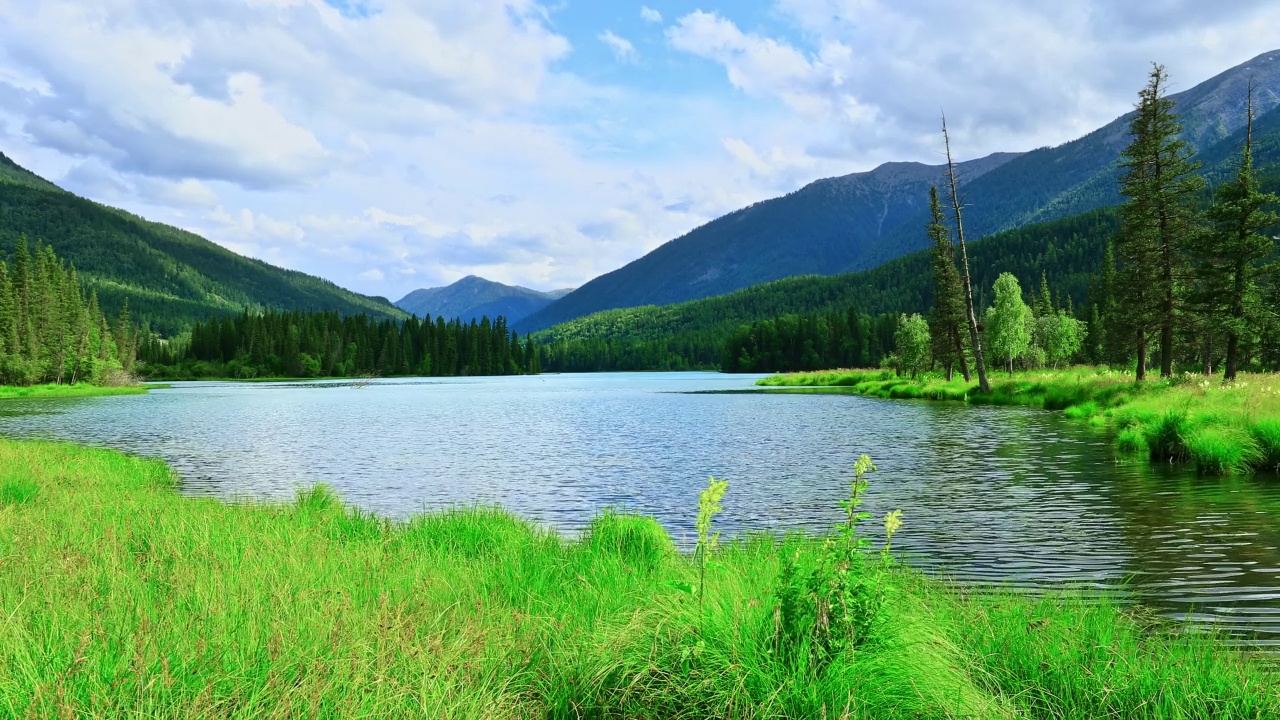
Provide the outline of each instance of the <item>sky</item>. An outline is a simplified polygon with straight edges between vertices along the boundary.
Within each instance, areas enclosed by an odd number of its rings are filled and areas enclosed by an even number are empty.
[[[888,161],[939,162],[939,114],[945,109],[958,159],[1061,144],[1130,110],[1153,59],[1167,65],[1176,92],[1280,45],[1280,4],[1270,0],[1076,0],[1070,3],[1035,0],[645,0],[0,0],[0,152],[77,194],[191,231],[245,255],[324,277],[356,291],[396,299],[416,288],[444,285],[470,274],[544,290],[577,286],[729,211],[800,188],[814,179],[864,171]]]

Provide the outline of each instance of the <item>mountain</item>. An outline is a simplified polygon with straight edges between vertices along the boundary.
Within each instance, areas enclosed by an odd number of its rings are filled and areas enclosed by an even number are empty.
[[[544,292],[517,286],[509,286],[472,275],[447,286],[415,290],[395,303],[396,307],[420,317],[433,318],[442,316],[446,318],[460,318],[465,322],[474,319],[478,321],[483,317],[495,318],[502,315],[512,324],[572,292],[573,288]]]
[[[197,235],[76,196],[26,170],[0,152],[0,259],[11,254],[20,236],[51,245],[58,256],[75,265],[81,279],[98,293],[104,312],[113,317],[127,299],[133,317],[149,321],[153,329],[167,335],[181,331],[197,320],[251,308],[271,307],[281,309],[332,310],[346,314],[365,313],[378,317],[406,317],[384,298],[364,296],[342,288],[330,281],[242,256]]]
[[[538,330],[601,310],[673,303],[723,294],[746,286],[796,275],[848,272],[871,268],[926,246],[927,186],[942,182],[943,167],[911,163],[887,163],[869,172],[818,180],[786,196],[761,202],[708,223],[617,270],[597,278],[516,325],[518,331]],[[1008,229],[1069,216],[1118,203],[1116,160],[1128,141],[1129,114],[1077,140],[1020,154],[1002,153],[959,164],[967,235],[972,239]],[[1252,78],[1257,109],[1264,114],[1280,104],[1280,50],[1266,53],[1173,97],[1183,118],[1186,138],[1207,154],[1244,124],[1245,89]]]

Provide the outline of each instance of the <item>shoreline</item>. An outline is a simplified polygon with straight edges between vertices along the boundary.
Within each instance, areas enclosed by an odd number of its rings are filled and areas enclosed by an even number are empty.
[[[815,717],[847,711],[859,717],[1264,717],[1280,712],[1276,670],[1265,660],[1105,601],[1056,592],[1033,598],[948,585],[866,552],[848,589],[866,611],[866,639],[855,650],[818,633],[811,614],[778,626],[779,609],[812,606],[805,581],[826,547],[820,539],[755,534],[718,546],[701,572],[694,556],[677,552],[669,535],[652,518],[605,512],[577,540],[567,540],[496,508],[425,513],[396,524],[344,506],[329,490],[314,487],[287,504],[231,503],[178,496],[173,473],[163,462],[65,443],[0,439],[0,604],[10,616],[0,633],[0,706],[21,715],[165,716],[256,715],[527,717],[629,716]]]
[[[1121,451],[1148,455],[1152,461],[1192,465],[1203,475],[1224,475],[1280,471],[1280,374],[1242,374],[1239,381],[1230,385],[1195,374],[1135,383],[1129,375],[1093,367],[990,375],[992,393],[978,393],[976,381],[966,383],[958,374],[950,383],[938,373],[923,373],[917,378],[899,377],[889,370],[841,370],[780,374],[757,381],[759,388],[830,389],[884,399],[920,399],[971,404],[1019,405],[1063,412],[1066,416],[1086,421],[1093,427],[1110,430],[1116,447]]]

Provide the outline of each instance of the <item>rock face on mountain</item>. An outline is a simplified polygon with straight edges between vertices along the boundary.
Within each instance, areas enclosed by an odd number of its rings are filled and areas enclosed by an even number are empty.
[[[817,181],[783,197],[761,202],[717,219],[663,245],[638,260],[596,279],[516,324],[520,331],[537,330],[600,310],[653,304],[662,305],[727,293],[746,286],[801,274],[831,274],[870,268],[926,246],[928,186],[942,182],[942,166],[890,162],[871,171]],[[1022,153],[1000,153],[958,164],[966,205],[966,233],[972,238],[1118,203],[1116,161],[1128,141],[1128,114],[1083,137],[1059,146]],[[1280,50],[1269,52],[1174,96],[1185,127],[1184,136],[1201,151],[1208,151],[1244,124],[1246,87],[1252,79],[1258,114],[1267,114],[1280,103]]]
[[[475,319],[505,317],[509,323],[514,323],[573,291],[569,289],[543,292],[517,286],[509,286],[472,275],[464,278],[448,286],[415,290],[395,303],[396,307],[424,318],[434,318],[442,316],[447,319],[460,318],[465,322]]]

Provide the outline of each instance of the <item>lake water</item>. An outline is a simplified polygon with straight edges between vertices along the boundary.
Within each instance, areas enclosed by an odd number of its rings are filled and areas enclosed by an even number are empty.
[[[901,507],[905,523],[894,543],[917,566],[971,583],[998,582],[1018,587],[1126,585],[1134,596],[1173,616],[1193,618],[1280,647],[1280,482],[1275,478],[1200,478],[1188,471],[1117,458],[1104,434],[1054,413],[1016,408],[879,400],[844,394],[732,393],[752,388],[756,376],[674,373],[375,381],[362,388],[334,382],[263,384],[183,383],[142,396],[0,402],[0,434],[73,440],[163,458],[182,475],[182,493],[223,498],[289,499],[299,488],[326,482],[349,503],[393,518],[456,505],[496,504],[571,535],[606,505],[655,515],[680,542],[691,537],[698,493],[711,475],[731,480],[718,525],[729,534],[748,530],[825,529],[837,521],[856,455],[868,452],[878,464],[865,507],[877,515]]]

